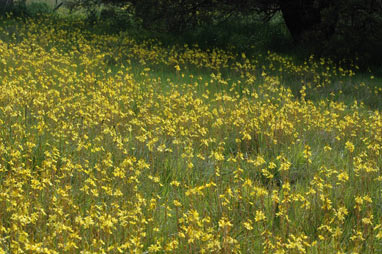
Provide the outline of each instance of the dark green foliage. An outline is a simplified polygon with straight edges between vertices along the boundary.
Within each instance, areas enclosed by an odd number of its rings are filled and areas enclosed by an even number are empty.
[[[247,51],[253,45],[260,49],[291,49],[291,38],[294,42],[294,46],[303,51],[321,56],[329,56],[339,60],[346,59],[365,67],[380,64],[382,57],[382,0],[340,0],[336,1],[324,0],[190,0],[65,0],[64,5],[71,9],[81,8],[86,11],[88,23],[98,26],[108,26],[108,32],[133,31],[143,28],[153,34],[168,38],[173,41],[210,46],[222,47],[233,46],[237,49]],[[0,12],[12,11],[16,14],[24,14],[31,16],[52,12],[47,5],[40,4],[32,4],[27,8],[24,1],[0,0]],[[276,25],[268,24],[276,15],[281,21]],[[284,32],[289,30],[289,35]]]
[[[361,65],[365,66],[371,64],[375,64],[381,61],[382,53],[382,3],[377,1],[352,0],[344,2],[341,8],[336,26],[336,30],[331,39],[327,43],[328,48],[332,54],[345,58],[346,56],[355,55],[359,58]]]
[[[34,2],[27,6],[26,11],[27,15],[31,17],[35,17],[39,15],[46,15],[52,12],[52,9],[45,3],[40,3]]]
[[[302,12],[302,15],[309,15],[305,18],[300,16],[300,21],[291,26],[292,21],[288,20],[287,11],[283,10],[284,18],[289,29],[296,42],[311,51],[319,55],[330,56],[338,60],[344,59],[350,62],[355,62],[364,67],[379,63],[382,56],[382,2],[375,0],[343,0],[330,2],[320,1],[311,1],[318,4],[303,8],[296,12]],[[294,19],[299,16],[295,14]]]
[[[213,23],[213,15],[212,10],[214,6],[211,1],[196,1],[186,0],[180,1],[162,0],[163,1],[152,0],[138,1],[131,1],[135,9],[136,16],[141,19],[144,27],[148,29],[153,29],[162,31],[179,33],[194,28],[194,27],[203,23]]]
[[[8,0],[0,0],[0,15],[4,15],[11,14],[11,13],[15,16],[21,16],[26,14],[26,1],[22,0],[18,1]]]
[[[366,66],[370,63],[378,63],[382,56],[382,7],[381,0],[341,0],[337,1],[323,0],[272,0],[268,1],[262,0],[240,0],[236,1],[224,0],[219,1],[207,0],[182,0],[178,1],[166,0],[126,0],[122,1],[114,0],[113,3],[130,3],[134,9],[136,19],[140,21],[144,28],[161,33],[165,32],[194,39],[201,38],[198,44],[207,44],[221,46],[234,41],[238,44],[242,44],[241,48],[245,48],[248,43],[258,44],[258,41],[251,41],[251,36],[264,30],[259,25],[249,29],[246,22],[237,22],[238,18],[245,21],[249,16],[256,14],[266,21],[271,20],[275,13],[280,13],[296,45],[304,48],[317,55],[332,56],[338,59],[348,59],[353,61],[357,58],[358,63]],[[236,24],[242,23],[244,28],[233,27],[232,23]],[[222,23],[226,25],[227,30],[218,30]],[[241,31],[245,29],[248,32],[245,36]],[[121,25],[124,20],[119,20]]]
[[[117,6],[109,4],[104,6],[100,12],[100,20],[103,21],[101,25],[105,25],[109,32],[113,32],[116,33],[127,30],[131,30],[131,28],[137,28],[140,26],[139,21],[135,18],[134,11],[130,6],[125,6],[121,8]]]
[[[6,13],[10,11],[12,11],[13,7],[14,7],[14,3],[13,0],[0,0],[0,15],[4,15]]]
[[[197,44],[202,48],[206,49],[210,47],[227,48],[241,52],[245,52],[248,54],[257,54],[269,50],[284,51],[292,46],[292,41],[287,29],[285,26],[281,16],[279,15],[274,16],[270,21],[265,22],[262,16],[258,15],[243,15],[239,17],[235,16],[214,25],[207,25],[199,26],[192,30],[186,32],[179,38],[181,39],[180,43]]]
[[[0,14],[3,15],[7,14],[7,13],[13,16],[20,17],[28,17],[33,18],[42,15],[46,15],[52,13],[52,9],[45,3],[34,2],[29,4],[27,4],[25,0],[14,1],[6,0],[4,1],[9,3],[5,5],[1,5],[1,0],[0,1]]]

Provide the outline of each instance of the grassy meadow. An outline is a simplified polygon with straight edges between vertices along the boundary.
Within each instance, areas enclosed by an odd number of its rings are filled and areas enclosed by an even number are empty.
[[[80,19],[40,18],[32,20],[2,19],[0,27],[0,253],[227,253],[355,253],[382,253],[382,120],[381,79],[369,72],[360,72],[356,65],[338,66],[328,59],[311,57],[300,63],[287,56],[270,51],[252,55],[218,48],[203,49],[196,45],[179,45],[167,46],[156,40],[136,40],[126,32],[115,34],[100,33],[88,29]]]

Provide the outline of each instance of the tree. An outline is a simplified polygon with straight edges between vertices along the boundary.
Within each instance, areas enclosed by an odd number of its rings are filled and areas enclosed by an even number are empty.
[[[318,32],[326,38],[324,39],[329,39],[333,34],[335,29],[335,25],[338,18],[338,4],[334,1],[320,0],[322,1],[312,0],[307,0],[303,1],[297,0],[280,0],[279,4],[285,23],[289,30],[295,42],[299,42],[303,39],[304,33],[313,31]],[[329,11],[331,15],[326,20],[324,17],[325,13],[329,13],[327,12]]]

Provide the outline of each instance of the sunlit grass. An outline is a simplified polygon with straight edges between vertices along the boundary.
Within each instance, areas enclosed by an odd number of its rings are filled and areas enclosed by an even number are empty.
[[[357,65],[347,68],[336,66],[329,60],[312,58],[300,65],[286,57],[270,52],[254,57],[216,49],[202,50],[196,46],[163,47],[158,41],[137,42],[126,34],[102,35],[89,32],[80,21],[44,19],[39,20],[17,21],[3,21],[0,32],[0,252],[7,253],[287,253],[379,253],[382,249],[382,199],[381,184],[382,120],[379,101],[381,89],[373,75],[358,74]]]

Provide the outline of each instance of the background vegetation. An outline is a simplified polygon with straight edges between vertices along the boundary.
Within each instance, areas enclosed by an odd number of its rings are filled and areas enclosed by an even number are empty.
[[[141,32],[143,28],[151,33],[172,35],[190,42],[199,42],[214,46],[225,46],[234,44],[241,48],[252,44],[254,38],[259,39],[263,36],[267,37],[269,23],[278,20],[279,28],[284,29],[283,36],[269,38],[267,44],[271,43],[277,39],[282,46],[293,44],[298,50],[316,54],[320,56],[329,56],[337,61],[343,60],[356,61],[359,66],[366,68],[372,65],[379,65],[382,57],[382,3],[378,0],[343,0],[339,1],[317,0],[273,0],[269,1],[259,0],[241,0],[237,1],[221,0],[183,0],[179,1],[165,0],[65,0],[61,2],[51,2],[50,7],[54,6],[55,10],[63,4],[71,11],[78,9],[84,9],[90,23],[100,22],[105,23],[114,30],[126,30],[128,25],[138,28]],[[26,12],[26,0],[3,0],[0,4],[0,13],[12,10],[18,12]],[[48,11],[40,3],[41,11]],[[37,5],[32,5],[31,9],[38,9]],[[277,29],[270,30],[279,33]]]
[[[250,37],[262,30],[260,26],[268,26],[267,24],[275,15],[279,16],[280,24],[284,25],[292,38],[276,38],[285,41],[292,39],[293,43],[316,54],[330,56],[340,59],[356,60],[358,57],[358,64],[365,66],[378,63],[382,56],[381,52],[382,30],[382,3],[377,0],[343,0],[339,1],[317,0],[274,0],[268,1],[258,0],[222,1],[202,0],[192,1],[188,0],[176,1],[166,0],[156,1],[148,0],[140,1],[115,0],[106,2],[108,6],[129,6],[126,10],[143,27],[152,31],[170,33],[175,34],[180,37],[190,33],[195,34],[194,30],[211,30],[204,33],[213,32],[216,42],[222,44],[230,45],[231,41],[225,37],[235,37],[235,31],[241,31],[246,30],[246,36]],[[94,2],[84,0],[80,3],[94,15]],[[116,17],[114,11],[104,12],[101,21],[110,17]],[[245,41],[241,41],[238,37],[236,43],[240,45],[249,45]],[[230,24],[235,23],[235,30]]]

